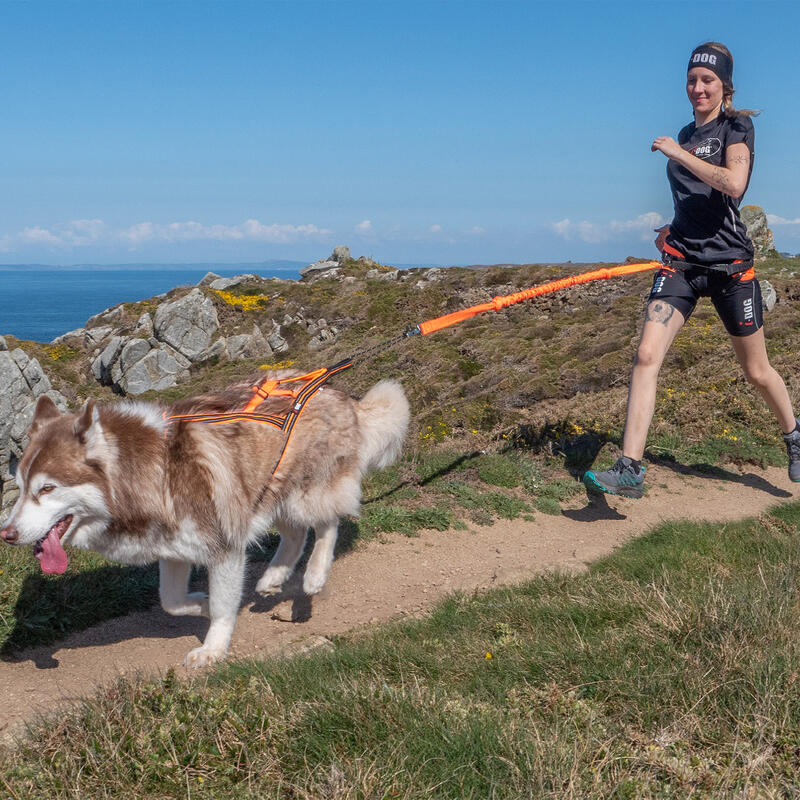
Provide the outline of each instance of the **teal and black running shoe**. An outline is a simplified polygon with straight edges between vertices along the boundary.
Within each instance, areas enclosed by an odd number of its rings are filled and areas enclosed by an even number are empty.
[[[797,426],[792,433],[783,436],[786,445],[788,458],[789,462],[788,469],[790,479],[794,482],[800,482],[800,431]],[[798,426],[800,426],[800,420],[797,420]]]
[[[621,457],[610,469],[596,473],[589,471],[585,473],[583,481],[587,489],[637,499],[641,498],[643,494],[643,485],[645,470],[645,466],[640,466],[637,472],[628,457]]]

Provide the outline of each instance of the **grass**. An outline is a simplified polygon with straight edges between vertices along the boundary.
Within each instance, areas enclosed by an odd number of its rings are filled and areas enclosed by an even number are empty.
[[[447,598],[427,618],[388,625],[368,633],[337,638],[335,651],[287,661],[230,663],[205,678],[179,682],[172,674],[144,683],[122,681],[53,724],[38,724],[0,766],[0,784],[13,798],[97,796],[109,797],[384,798],[790,798],[800,784],[800,633],[796,623],[800,607],[800,504],[793,502],[757,519],[721,525],[678,523],[661,525],[578,576],[544,575],[521,586]]]

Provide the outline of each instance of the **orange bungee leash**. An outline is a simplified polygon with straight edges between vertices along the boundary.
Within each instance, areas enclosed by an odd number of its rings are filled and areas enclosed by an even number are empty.
[[[385,350],[406,338],[416,335],[427,335],[488,311],[496,311],[517,303],[574,286],[597,280],[608,279],[661,268],[663,264],[657,260],[600,269],[567,277],[509,295],[494,297],[491,301],[473,306],[413,325],[402,334],[390,340],[362,349],[349,358],[330,367],[317,369],[304,375],[275,379],[264,378],[252,387],[252,396],[243,409],[228,412],[163,415],[167,424],[166,437],[172,422],[201,422],[207,424],[222,424],[240,421],[251,421],[268,424],[284,432],[286,436],[281,452],[272,471],[273,476],[283,459],[295,424],[309,399],[334,375],[353,366],[357,359],[369,357]],[[260,413],[256,410],[266,400],[273,397],[291,397],[294,401],[289,410],[281,414]],[[284,388],[290,384],[303,384],[298,388]]]
[[[450,326],[484,312],[495,311],[520,302],[577,285],[603,279],[608,279],[660,268],[664,265],[658,260],[638,263],[625,264],[609,268],[605,268],[567,277],[509,295],[495,297],[490,301],[423,322],[406,332],[406,336],[418,334],[426,335]]]

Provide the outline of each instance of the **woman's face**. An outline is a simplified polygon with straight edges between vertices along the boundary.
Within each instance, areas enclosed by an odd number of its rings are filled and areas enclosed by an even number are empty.
[[[723,95],[723,84],[720,78],[712,71],[704,67],[694,67],[688,71],[687,80],[687,95],[695,112],[702,114],[710,112],[722,105]]]

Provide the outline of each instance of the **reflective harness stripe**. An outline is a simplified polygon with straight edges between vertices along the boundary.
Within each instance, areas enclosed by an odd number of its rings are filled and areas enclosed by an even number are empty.
[[[286,451],[294,426],[309,399],[334,375],[353,366],[353,359],[347,359],[327,368],[320,368],[304,375],[271,380],[265,378],[252,387],[253,396],[242,410],[226,412],[215,412],[168,415],[165,411],[164,419],[167,424],[164,434],[167,438],[170,424],[174,422],[198,422],[214,425],[242,421],[252,421],[273,426],[286,434],[283,446],[272,471],[273,476],[280,465]],[[294,401],[292,405],[284,414],[268,414],[258,413],[255,409],[269,397],[291,397]],[[299,389],[278,388],[283,384],[304,382]]]

